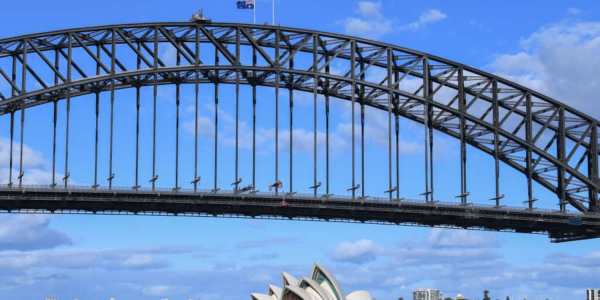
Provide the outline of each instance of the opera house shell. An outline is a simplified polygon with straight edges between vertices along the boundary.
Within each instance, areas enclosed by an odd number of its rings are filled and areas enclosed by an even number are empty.
[[[269,285],[268,294],[251,293],[251,300],[374,300],[367,291],[356,291],[344,296],[335,278],[326,270],[318,265],[314,265],[311,278],[306,277],[298,279],[287,273],[282,273],[283,281],[283,288],[278,287],[273,285]]]

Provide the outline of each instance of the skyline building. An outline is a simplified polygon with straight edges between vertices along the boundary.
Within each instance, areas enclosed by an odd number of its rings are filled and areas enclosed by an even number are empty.
[[[413,293],[413,300],[440,300],[444,299],[442,294],[439,290],[430,288],[423,288],[419,289],[416,289]]]
[[[600,289],[591,289],[591,288],[586,290],[586,300],[600,300]]]

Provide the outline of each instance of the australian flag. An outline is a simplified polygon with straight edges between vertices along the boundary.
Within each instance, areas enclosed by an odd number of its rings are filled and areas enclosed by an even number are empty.
[[[241,1],[237,1],[237,8],[240,9],[254,9],[255,5],[255,0],[239,0]]]

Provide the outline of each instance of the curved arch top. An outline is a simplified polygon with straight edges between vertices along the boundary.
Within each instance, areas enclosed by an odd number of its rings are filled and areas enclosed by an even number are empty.
[[[598,197],[600,186],[598,179],[598,121],[582,112],[519,84],[472,67],[433,55],[376,41],[332,33],[276,26],[229,23],[210,23],[168,22],[102,26],[72,29],[0,39],[0,115],[64,98],[121,88],[170,83],[222,82],[279,87],[317,93],[357,102],[417,121],[452,136],[489,154],[526,175],[529,186],[536,181],[556,194],[562,211],[569,205],[582,212],[599,212]],[[177,61],[164,56],[166,47],[177,53]]]

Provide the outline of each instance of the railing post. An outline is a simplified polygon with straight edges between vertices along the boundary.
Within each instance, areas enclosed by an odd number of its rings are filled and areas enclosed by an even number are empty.
[[[424,123],[425,133],[424,131],[425,165],[425,191],[424,193],[426,201],[433,201],[433,176],[432,172],[433,168],[432,153],[433,146],[432,139],[432,128],[431,117],[432,103],[431,90],[430,68],[427,56],[423,57],[422,65],[423,75],[423,96],[425,100],[423,112]]]
[[[313,195],[316,199],[318,191],[319,185],[317,182],[317,161],[318,157],[317,150],[317,142],[318,144],[317,135],[317,98],[319,83],[320,78],[317,76],[318,72],[318,60],[317,56],[318,40],[318,34],[313,34],[312,64],[313,78],[314,83],[313,88],[313,183],[312,187],[313,191]]]
[[[192,181],[194,192],[197,192],[199,181],[200,183],[200,178],[198,175],[198,157],[199,143],[198,139],[199,131],[199,94],[200,90],[199,85],[199,72],[198,68],[200,64],[200,29],[198,24],[196,24],[195,29],[195,42],[194,65],[196,68],[195,72],[194,95],[194,177]]]
[[[356,41],[352,39],[350,43],[351,49],[351,56],[350,60],[351,66],[350,65],[351,81],[351,136],[351,173],[352,179],[351,184],[351,188],[352,199],[355,199],[356,190],[355,175],[355,95],[356,83],[355,72],[356,50]]]
[[[257,94],[256,83],[257,73],[254,69],[252,73],[253,76],[251,84],[252,86],[252,184],[251,186],[253,191],[256,191],[256,130],[256,123],[257,119],[256,116],[257,108],[256,110],[257,102]],[[254,45],[252,48],[252,66],[256,68],[257,62],[257,51]]]
[[[598,212],[600,209],[598,206],[598,191],[594,186],[599,183],[598,176],[598,125],[595,121],[590,124],[591,128],[591,132],[589,144],[590,144],[588,152],[588,176],[592,182],[593,185],[589,187],[589,210],[593,212]]]
[[[392,170],[392,118],[393,96],[394,96],[392,91],[394,87],[393,76],[393,52],[391,48],[388,48],[386,53],[387,57],[387,77],[388,97],[387,107],[388,119],[388,169],[388,197],[390,201],[393,195]]]
[[[52,172],[51,187],[56,187],[56,160],[57,128],[58,102],[59,98],[57,96],[53,102],[53,121],[52,144]],[[59,84],[59,78],[58,73],[60,70],[60,60],[59,51],[57,48],[54,53],[55,54],[54,59],[54,67],[56,70],[54,77],[54,84],[57,85]]]
[[[280,39],[279,30],[275,28],[274,32],[275,36],[275,66],[276,70],[275,83],[275,171],[275,181],[272,185],[276,194],[278,194],[279,190],[282,185],[279,179],[279,98],[280,76]]]
[[[399,163],[400,157],[400,131],[399,108],[399,96],[397,93],[394,98],[395,103],[394,104],[395,131],[395,175],[395,188],[396,200],[400,202],[400,161]],[[396,68],[394,71],[394,90],[399,90],[399,72]],[[395,64],[395,58],[394,61]]]
[[[21,109],[20,122],[20,138],[19,161],[19,169],[18,182],[20,188],[23,183],[24,172],[23,165],[23,157],[24,137],[25,115],[25,109],[24,105]],[[21,75],[22,79],[21,84],[21,94],[25,95],[27,91],[27,74],[28,70],[27,53],[27,46],[29,42],[27,39],[23,41],[22,58],[22,71]]]
[[[64,184],[64,188],[68,188],[68,182],[70,177],[69,164],[69,153],[70,121],[70,117],[71,97],[69,89],[67,89],[66,100],[66,112],[65,135],[65,150],[64,173],[63,178]],[[67,83],[71,83],[72,79],[72,36],[69,32],[68,37],[68,46],[67,69]],[[111,160],[112,158],[112,148],[111,150]],[[113,45],[114,43],[114,36],[113,38]],[[114,55],[114,53],[111,54]]]
[[[114,113],[115,91],[115,86],[116,82],[114,78],[116,71],[116,41],[115,37],[116,33],[115,29],[113,27],[111,34],[111,70],[110,99],[110,106],[109,129],[109,152],[108,179],[108,188],[112,190],[112,183],[114,178],[113,165],[113,151],[114,129]]]
[[[561,106],[557,109],[559,110],[558,114],[559,122],[557,134],[557,157],[562,166],[558,166],[557,183],[557,190],[560,202],[560,209],[562,212],[566,211],[566,204],[568,203],[566,195],[565,178],[565,170],[562,165],[566,164],[565,155],[565,122],[564,107]]]
[[[288,75],[288,79],[289,115],[289,150],[288,148],[289,154],[289,183],[288,183],[290,196],[293,192],[293,140],[294,120],[293,116],[294,108],[294,78],[293,74],[294,66],[294,58],[292,55],[292,49],[291,46],[288,50],[288,55],[290,56],[288,64],[288,69],[290,72]]]
[[[214,142],[213,155],[213,175],[214,179],[213,186],[213,192],[217,192],[219,190],[218,183],[218,151],[219,117],[219,89],[220,73],[217,69],[215,72],[214,93],[214,117],[213,121],[214,131],[214,137],[213,144]],[[214,62],[215,66],[219,66],[219,59],[218,50],[215,44],[214,49]]]
[[[13,157],[14,135],[15,108],[12,108],[10,112],[10,143],[9,152],[10,150],[9,157],[9,177],[8,184],[11,188],[13,184]],[[12,69],[11,80],[16,84],[17,74],[17,60],[16,55],[12,55]],[[17,87],[13,85],[11,89],[11,94],[14,98],[18,93]]]
[[[532,163],[532,151],[533,143],[532,139],[533,135],[533,126],[532,105],[531,94],[527,93],[525,96],[526,104],[526,142],[527,146],[526,151],[526,167],[527,175],[526,173],[527,181],[527,188],[528,202],[533,202],[533,187],[532,180],[534,172]]]
[[[152,128],[152,176],[150,180],[151,184],[152,191],[156,190],[156,183],[158,176],[156,173],[156,161],[157,155],[156,146],[157,138],[156,140],[157,128],[157,108],[158,86],[158,73],[154,73],[153,78],[153,105]],[[158,27],[154,27],[153,46],[153,69],[156,71],[158,68],[158,58],[159,54],[158,35],[159,30]]]
[[[365,169],[366,165],[365,158],[365,108],[364,89],[364,85],[361,85],[359,92],[360,109],[361,119],[361,199],[364,200],[366,196]],[[358,52],[359,56],[361,56],[359,68],[360,74],[360,80],[364,82],[365,80],[365,71],[364,60],[362,57],[361,52]]]
[[[240,28],[238,25],[236,28],[235,51],[236,56],[235,81],[235,139],[234,176],[234,190],[236,193],[239,189],[239,184],[241,183],[241,179],[239,176],[239,111],[240,89],[240,54]]]
[[[458,72],[458,101],[460,117],[460,122],[459,126],[460,134],[460,176],[461,180],[460,189],[460,194],[461,204],[466,205],[468,200],[467,181],[467,161],[466,138],[466,99],[464,91],[464,71],[462,67],[459,67]]]
[[[492,94],[493,100],[492,106],[493,111],[494,149],[494,158],[495,180],[495,198],[494,196],[496,206],[499,207],[502,196],[500,190],[500,165],[499,128],[499,106],[497,81],[494,78],[492,81]],[[529,208],[532,208],[530,202]]]

